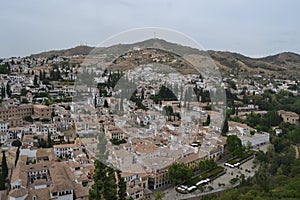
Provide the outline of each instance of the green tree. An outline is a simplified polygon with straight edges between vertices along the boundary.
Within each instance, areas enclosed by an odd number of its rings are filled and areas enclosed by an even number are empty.
[[[33,82],[34,86],[37,86],[38,84],[38,76],[36,74],[34,77],[34,81]]]
[[[102,128],[100,128],[100,131],[98,135],[98,141],[99,141],[97,145],[98,152],[97,154],[97,158],[102,161],[104,162],[107,158],[107,156],[108,156],[106,151],[107,139],[105,135],[104,129]]]
[[[144,100],[145,93],[143,88],[142,87],[141,94],[141,100]]]
[[[22,88],[21,91],[21,96],[26,96],[26,95],[28,91],[24,88]]]
[[[48,142],[47,140],[48,146],[47,144],[48,148],[52,148],[53,146],[53,142],[51,138],[51,134],[49,132],[48,135]],[[68,139],[68,141],[69,141],[69,140]]]
[[[178,185],[178,184],[182,183],[191,179],[193,175],[193,173],[192,169],[191,169],[185,165],[181,163],[175,163],[171,165],[169,169],[169,174],[170,178],[172,181],[174,185]]]
[[[30,116],[26,116],[23,118],[25,121],[32,122],[34,121],[32,117]]]
[[[22,145],[22,142],[19,140],[15,140],[12,142],[12,146],[19,147],[23,146]]]
[[[244,149],[241,141],[240,138],[239,138],[235,135],[231,135],[227,136],[226,144],[227,144],[226,148],[228,153],[234,156],[240,156],[243,152]]]
[[[118,198],[121,200],[125,200],[126,198],[126,181],[125,183],[124,178],[121,177],[121,171],[118,170],[117,172],[118,182]]]
[[[104,103],[104,105],[102,105],[106,108],[110,107],[109,106],[107,100],[105,98]]]
[[[231,114],[234,115],[236,114],[236,108],[234,104],[232,105]]]
[[[202,172],[211,170],[217,167],[217,166],[216,162],[212,159],[206,159],[199,162],[199,170],[202,171]]]
[[[245,149],[246,152],[250,152],[250,151],[252,148],[252,143],[249,141],[248,141],[246,146]]]
[[[229,87],[235,90],[237,90],[237,88],[235,82],[230,80],[229,82],[228,80],[228,83]]]
[[[38,144],[40,148],[47,148],[47,142],[43,139],[42,139],[38,141]]]
[[[287,199],[300,199],[300,191],[299,193],[300,181],[299,177],[300,169],[300,159],[295,159],[295,146],[291,146],[292,140],[285,134],[279,137],[275,136],[271,136],[271,144],[268,148],[267,152],[260,151],[256,152],[255,161],[260,163],[258,169],[253,177],[250,177],[242,181],[238,188],[228,190],[224,192],[221,197],[218,197],[217,199],[228,200],[226,199],[247,200],[253,199],[258,200]],[[239,179],[244,179],[241,175]],[[290,127],[290,131],[294,129]],[[215,199],[217,198],[210,198]]]
[[[41,71],[43,72],[41,78],[43,80],[47,79],[46,78],[46,71],[45,70]]]
[[[6,93],[9,98],[10,98],[12,93],[11,88],[9,83],[7,83],[6,88]]]
[[[300,142],[300,125],[298,125],[295,127],[296,128],[290,131],[288,131],[287,136],[287,137],[291,142],[295,144],[299,144]]]
[[[173,114],[173,110],[172,106],[165,106],[164,109],[166,113],[168,116],[172,114]]]
[[[97,105],[97,96],[95,94],[94,101],[94,106],[96,109]]]
[[[96,160],[95,163],[95,167],[93,179],[94,179],[94,184],[90,190],[89,191],[89,199],[92,200],[109,200],[113,199],[120,200],[124,200],[126,195],[126,184],[122,178],[121,179],[120,171],[116,171],[112,168],[104,164],[98,160]],[[116,177],[118,177],[118,180],[116,180]]]
[[[266,164],[262,164],[262,165],[259,169],[255,174],[254,179],[254,183],[261,187],[264,190],[262,191],[268,192],[270,188],[270,176],[268,175],[267,166]]]
[[[265,153],[262,151],[260,150],[256,153],[255,158],[260,162],[267,162],[267,157]]]
[[[5,87],[2,87],[1,90],[1,95],[2,99],[4,99],[6,94]]]
[[[266,121],[270,128],[272,126],[277,126],[283,121],[281,117],[280,117],[276,111],[269,111],[265,117],[266,118],[263,118],[268,120]]]
[[[106,178],[104,182],[105,183],[104,186],[103,195],[106,200],[115,199],[117,199],[117,186],[115,176],[115,171],[111,168],[107,168],[107,174],[105,178]]]
[[[226,116],[224,122],[221,133],[223,136],[227,136],[225,135],[227,134],[229,130],[228,119]]]
[[[2,151],[2,170],[3,178],[6,179],[8,175],[8,168],[6,158],[5,151]]]
[[[96,160],[95,163],[95,167],[93,179],[94,179],[94,183],[89,191],[89,200],[96,200],[100,199],[101,200],[105,200],[104,195],[103,197],[104,183],[105,185],[104,181],[106,176],[106,166],[98,160]]]
[[[3,176],[3,173],[0,173],[0,190],[5,190],[5,180]]]
[[[209,126],[211,119],[210,120],[210,115],[207,115],[207,118],[205,123],[204,124],[205,126]]]
[[[164,193],[160,191],[156,191],[158,192],[154,192],[155,200],[162,200],[164,197]]]
[[[170,101],[176,101],[178,100],[176,96],[170,89],[163,85],[160,89],[158,95],[161,100]]]
[[[17,149],[15,161],[15,166],[16,166],[19,158],[20,152],[20,147]]]
[[[9,74],[10,73],[10,69],[7,64],[3,65],[0,65],[0,74]]]
[[[50,79],[54,81],[57,81],[62,78],[61,75],[61,73],[58,67],[56,65],[53,69],[53,70],[50,71]],[[92,80],[90,76],[89,79],[87,79],[92,81],[93,79]],[[87,73],[82,74],[84,75],[88,75],[89,76]],[[87,84],[89,82],[85,80],[84,80],[82,81],[86,81]],[[79,77],[82,78],[84,77]]]

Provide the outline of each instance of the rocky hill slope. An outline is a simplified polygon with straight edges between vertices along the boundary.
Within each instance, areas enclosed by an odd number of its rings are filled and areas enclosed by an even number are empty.
[[[138,48],[142,48],[149,47],[163,49],[167,51],[171,51],[181,56],[193,54],[209,55],[214,61],[219,68],[223,75],[248,76],[255,74],[259,74],[263,76],[270,76],[282,78],[300,78],[300,55],[290,52],[285,52],[261,58],[253,58],[245,56],[241,54],[229,52],[208,50],[210,51],[204,51],[189,47],[173,43],[160,39],[150,39],[144,41],[131,44],[119,44],[108,47],[100,47],[78,46],[70,49],[45,52],[32,55],[34,57],[66,56],[81,55],[85,56],[89,54],[91,55],[104,54],[116,56],[116,57],[128,51]]]

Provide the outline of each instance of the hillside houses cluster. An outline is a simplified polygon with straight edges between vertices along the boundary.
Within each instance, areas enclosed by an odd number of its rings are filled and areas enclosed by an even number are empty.
[[[170,185],[171,181],[168,172],[169,167],[175,163],[182,163],[193,169],[197,168],[200,160],[211,159],[218,160],[224,157],[226,150],[226,138],[220,134],[223,125],[224,111],[229,108],[223,98],[217,102],[206,101],[207,96],[203,95],[212,90],[211,86],[198,75],[171,73],[162,74],[155,65],[147,64],[126,73],[122,78],[127,81],[134,84],[136,88],[121,88],[116,91],[110,86],[106,85],[111,78],[111,74],[90,66],[96,77],[88,77],[87,81],[95,81],[96,84],[91,86],[85,83],[73,87],[80,71],[76,62],[71,62],[72,57],[54,56],[50,58],[14,58],[2,60],[0,64],[9,66],[10,73],[0,75],[1,102],[0,113],[0,137],[1,149],[10,157],[9,166],[12,170],[10,181],[9,199],[13,200],[52,199],[88,199],[88,192],[93,184],[94,161],[105,154],[106,161],[112,166],[120,170],[127,187],[127,196],[136,199],[151,199],[154,190],[161,189]],[[249,79],[239,80],[232,77],[223,79],[225,88],[242,99],[245,94],[255,94],[260,95],[264,90],[271,89],[278,93],[282,88],[291,92],[295,95],[299,95],[291,89],[295,82],[283,80],[274,80],[268,84],[263,84]],[[237,135],[241,140],[243,145],[255,148],[268,143],[270,139],[270,133],[258,131],[242,123],[232,121],[228,121],[228,135]],[[252,113],[266,114],[266,111],[261,109],[251,101],[237,107],[231,117],[239,116],[242,120]],[[293,124],[299,123],[299,116],[295,113],[282,110],[277,112],[284,121]],[[154,54],[148,58],[155,63],[168,62],[176,63],[176,59]],[[163,85],[169,88],[177,99],[169,99],[158,96]],[[104,84],[107,95],[100,94],[97,84]],[[128,58],[132,59],[133,54],[125,54],[120,60]],[[202,92],[198,97],[194,92],[195,88]],[[128,91],[132,92],[135,96],[127,95]],[[229,83],[235,83],[235,88],[231,87]],[[16,141],[22,142],[20,147]],[[138,57],[134,62],[140,62]],[[140,55],[142,59],[146,55]],[[86,93],[80,96],[80,92]],[[239,101],[234,104],[239,105]]]
[[[87,186],[92,184],[92,177],[94,169],[93,163],[83,162],[78,162],[78,156],[67,162],[57,162],[54,157],[52,149],[35,149],[30,150],[26,149],[21,149],[19,161],[15,168],[14,168],[11,180],[11,186],[10,199],[88,199],[88,190]],[[68,148],[73,148],[73,145]]]

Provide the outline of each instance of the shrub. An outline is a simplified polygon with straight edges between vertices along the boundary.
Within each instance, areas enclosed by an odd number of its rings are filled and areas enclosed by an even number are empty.
[[[12,142],[12,146],[17,147],[21,147],[22,146],[22,142],[19,140],[15,140]]]
[[[233,178],[228,182],[233,185],[240,179],[236,178]]]
[[[24,120],[29,122],[33,122],[34,121],[31,116],[27,116],[23,118],[25,119]]]
[[[110,142],[111,140],[112,144],[117,145],[119,145],[127,142],[126,141],[125,139],[120,140],[116,139],[111,139]]]

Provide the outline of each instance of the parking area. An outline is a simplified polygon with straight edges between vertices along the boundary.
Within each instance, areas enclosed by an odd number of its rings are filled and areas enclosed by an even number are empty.
[[[254,175],[256,170],[257,170],[258,166],[255,166],[253,163],[254,158],[253,158],[242,164],[238,167],[234,167],[234,168],[227,166],[225,166],[227,170],[226,174],[216,179],[208,184],[214,188],[214,190],[217,190],[223,188],[231,187],[233,185],[229,182],[234,178],[238,178],[243,174],[245,177],[245,179]],[[264,152],[266,152],[269,146],[269,144],[268,144],[261,146],[255,150],[261,150]]]
[[[254,175],[259,166],[255,166],[253,163],[254,158],[252,158],[239,166],[239,167],[232,168],[228,166],[224,166],[225,162],[218,164],[221,166],[225,167],[227,171],[226,172],[225,174],[210,182],[204,185],[203,184],[204,191],[196,190],[194,192],[186,194],[181,194],[177,192],[176,192],[175,188],[169,188],[164,191],[165,196],[164,199],[183,199],[194,198],[198,196],[200,196],[204,194],[208,194],[218,192],[233,186],[231,182],[229,181],[235,178],[239,178],[242,174],[245,176],[245,179]],[[267,151],[269,144],[265,144],[267,145],[260,146],[258,149],[254,149],[257,150],[261,150],[265,152]]]
[[[254,175],[255,171],[257,168],[258,167],[253,164],[253,158],[252,158],[238,167],[234,167],[234,168],[227,166],[226,165],[227,173],[222,176],[209,183],[208,185],[212,186],[215,189],[224,188],[232,186],[231,182],[229,181],[235,178],[239,178],[242,174],[247,178]]]

